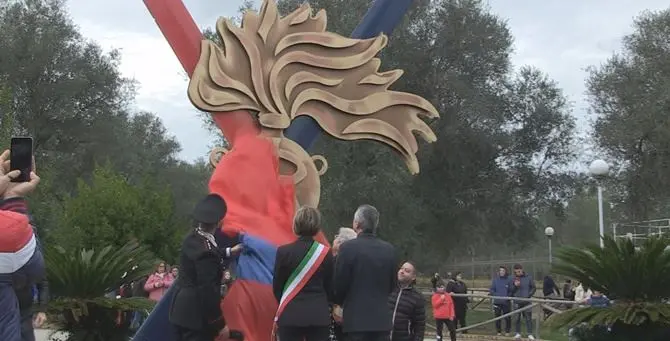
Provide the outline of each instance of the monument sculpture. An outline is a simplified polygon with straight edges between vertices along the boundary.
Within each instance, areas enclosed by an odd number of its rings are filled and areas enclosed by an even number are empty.
[[[321,177],[327,170],[328,164],[324,156],[312,155],[299,144],[286,136],[285,131],[301,116],[309,117],[330,136],[344,140],[373,140],[387,145],[403,159],[412,173],[419,172],[417,136],[430,143],[437,138],[424,119],[436,119],[439,115],[434,106],[420,96],[388,89],[403,75],[401,70],[379,71],[381,62],[377,55],[386,46],[387,38],[383,33],[368,39],[348,38],[326,31],[327,16],[323,10],[315,14],[307,3],[284,17],[280,17],[275,0],[265,0],[258,12],[246,11],[238,28],[230,19],[219,19],[215,28],[221,43],[198,38],[194,30],[160,26],[191,78],[188,88],[188,97],[196,108],[210,113],[232,147],[214,149],[209,159],[216,168],[210,183],[210,191],[220,194],[230,202],[228,213],[234,221],[224,220],[223,233],[229,236],[238,235],[249,248],[237,261],[238,280],[231,288],[223,303],[224,315],[232,327],[245,331],[247,341],[266,341],[270,339],[273,314],[277,306],[271,293],[271,276],[276,245],[292,240],[290,214],[301,205],[318,206],[321,193]],[[166,334],[168,293],[137,335],[136,340],[171,340]],[[159,17],[176,19],[175,13],[184,7],[172,0],[161,3],[145,0],[160,25]],[[253,127],[253,135],[258,135],[271,146],[272,154],[261,154],[262,144],[250,146],[252,140],[241,137],[242,123]],[[275,202],[274,209],[282,212],[272,212],[267,203],[248,199],[240,186],[255,187]],[[231,184],[231,173],[250,172],[264,187],[258,188],[258,183]],[[287,191],[286,183],[279,181],[288,178],[291,182]],[[193,22],[180,22],[188,27]]]
[[[327,170],[327,164],[322,156],[312,156],[299,145],[284,136],[283,131],[288,128],[292,120],[302,115],[310,116],[331,136],[345,140],[367,139],[382,142],[400,154],[413,174],[419,171],[415,133],[430,143],[436,139],[435,134],[421,118],[438,118],[437,110],[426,100],[416,95],[387,89],[402,76],[402,70],[379,72],[381,61],[376,56],[388,41],[385,35],[362,40],[343,37],[326,31],[326,13],[322,10],[313,16],[310,6],[306,4],[281,19],[279,14],[274,0],[264,1],[259,13],[249,12],[244,14],[241,27],[237,27],[230,19],[222,18],[217,21],[216,30],[223,46],[208,40],[202,40],[200,57],[188,87],[189,98],[198,109],[208,112],[230,112],[244,110],[252,113],[259,124],[261,134],[273,140],[279,154],[281,173],[294,176],[298,203],[318,207],[320,188],[319,176]],[[321,168],[316,165],[316,160],[321,161]]]

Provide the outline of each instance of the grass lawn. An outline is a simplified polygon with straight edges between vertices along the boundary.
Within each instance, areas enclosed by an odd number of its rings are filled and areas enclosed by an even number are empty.
[[[488,320],[493,318],[493,311],[477,310],[469,310],[467,317],[467,324],[474,324]],[[543,328],[540,324],[540,339],[544,340],[559,341],[568,341],[567,332],[559,331],[553,331],[548,328]],[[496,332],[494,323],[489,324],[471,329],[469,333],[484,335],[495,335]],[[514,332],[515,321],[513,316],[512,329]],[[522,325],[522,331],[525,331],[525,326]],[[503,326],[504,328],[504,321]]]

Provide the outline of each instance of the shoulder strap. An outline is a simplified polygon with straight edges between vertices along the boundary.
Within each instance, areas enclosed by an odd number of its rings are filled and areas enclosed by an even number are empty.
[[[302,289],[311,278],[323,262],[330,249],[324,245],[317,242],[313,241],[310,247],[296,269],[294,269],[284,287],[278,309],[275,315],[275,323],[281,314],[286,306]]]

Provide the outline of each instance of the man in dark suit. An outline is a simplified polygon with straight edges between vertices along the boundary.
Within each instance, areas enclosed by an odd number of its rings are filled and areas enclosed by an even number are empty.
[[[358,208],[354,216],[353,227],[358,234],[357,238],[342,244],[336,261],[335,272],[335,302],[343,307],[343,330],[349,341],[389,341],[392,326],[392,313],[388,306],[387,302],[389,295],[397,286],[397,261],[395,249],[392,245],[376,237],[379,219],[379,212],[373,206],[363,205]]]
[[[224,258],[239,254],[243,248],[241,244],[222,250],[218,248],[213,234],[226,214],[226,203],[220,196],[211,194],[196,205],[192,216],[198,226],[183,240],[180,261],[180,275],[175,285],[176,291],[171,302],[169,314],[169,321],[175,328],[178,341],[213,341],[218,335],[227,338],[242,339],[239,332],[228,331],[220,306],[220,289],[223,271],[222,264]]]

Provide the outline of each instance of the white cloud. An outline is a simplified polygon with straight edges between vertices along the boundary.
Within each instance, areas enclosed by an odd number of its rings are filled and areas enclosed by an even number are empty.
[[[80,28],[84,36],[97,42],[106,50],[119,49],[123,53],[120,69],[124,76],[135,79],[139,84],[138,94],[136,99],[137,109],[153,112],[160,116],[169,132],[178,139],[182,147],[181,159],[192,160],[206,155],[213,137],[203,126],[201,119],[189,101],[186,94],[188,80],[178,60],[157,27],[151,15],[140,0],[93,1],[87,0],[73,0],[68,3],[71,16]],[[206,27],[214,24],[218,15],[225,16],[234,15],[240,1],[210,1],[192,0],[185,2],[199,26]]]
[[[172,98],[175,93],[184,93],[187,80],[177,58],[163,38],[141,32],[111,31],[101,26],[91,22],[81,22],[80,26],[84,32],[98,42],[107,49],[116,48],[120,50],[122,54],[121,72],[126,76],[140,81],[140,87],[138,97],[140,101],[159,97]]]
[[[666,0],[590,0],[586,1],[570,0],[547,0],[543,1],[527,0],[488,0],[492,11],[506,19],[515,39],[516,52],[512,59],[516,65],[532,65],[541,69],[558,82],[574,105],[574,113],[577,118],[583,133],[587,130],[588,124],[585,81],[587,74],[586,69],[590,66],[596,66],[604,62],[616,51],[620,49],[623,36],[632,32],[633,18],[646,10],[654,11],[666,9],[670,6]]]
[[[569,0],[488,0],[492,11],[507,19],[515,39],[516,52],[513,58],[515,65],[533,65],[543,70],[559,83],[575,106],[575,114],[585,130],[587,120],[584,81],[587,67],[604,62],[620,45],[621,37],[632,31],[632,18],[644,10],[660,10],[668,7],[667,0],[591,0],[587,1]],[[189,160],[205,155],[213,137],[202,127],[202,122],[186,97],[187,81],[180,65],[142,1],[138,0],[70,0],[69,5],[71,15],[85,36],[96,41],[106,49],[117,48],[122,50],[121,69],[124,75],[136,79],[140,84],[137,105],[139,109],[155,112],[162,118],[169,131],[178,138],[183,147],[182,158]],[[184,0],[200,27],[212,26],[218,16],[234,16],[242,0]]]

